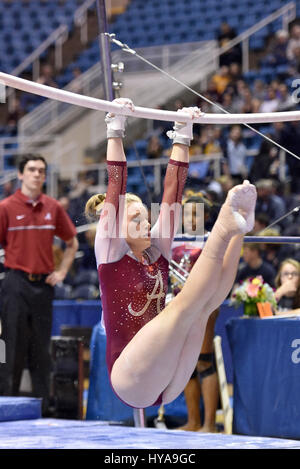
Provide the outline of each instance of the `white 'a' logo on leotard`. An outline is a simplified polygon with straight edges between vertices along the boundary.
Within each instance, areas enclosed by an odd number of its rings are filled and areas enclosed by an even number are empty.
[[[165,294],[163,290],[163,279],[160,270],[156,275],[152,276],[148,273],[147,274],[151,279],[155,279],[155,285],[151,293],[152,294],[147,293],[147,301],[145,305],[142,310],[138,311],[134,311],[132,308],[132,303],[130,303],[128,307],[129,313],[133,315],[134,316],[140,316],[144,314],[147,310],[151,302],[151,301],[156,300],[157,302],[157,314],[160,313],[160,300],[165,297]],[[157,291],[159,287],[159,291],[157,293]]]

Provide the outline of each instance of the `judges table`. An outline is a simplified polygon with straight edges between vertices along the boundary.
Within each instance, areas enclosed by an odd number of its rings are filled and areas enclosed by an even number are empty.
[[[53,300],[53,305],[52,336],[56,336],[61,334],[61,326],[65,325],[70,326],[80,326],[93,328],[100,320],[102,310],[101,305],[101,301],[97,300],[78,301],[72,300]]]
[[[273,318],[269,319],[249,318],[236,318],[228,320],[226,327],[232,356],[234,397],[233,402],[233,432],[239,434],[300,439],[300,318]]]
[[[100,300],[86,300],[82,301],[74,300],[55,300],[53,303],[53,313],[52,336],[56,336],[61,334],[61,327],[65,325],[68,326],[80,326],[93,328],[100,321],[101,317],[102,309]],[[230,348],[228,343],[226,331],[225,329],[228,319],[241,316],[244,313],[242,308],[237,309],[229,305],[229,301],[225,301],[220,308],[220,312],[215,325],[215,334],[220,336],[222,340],[222,347],[227,378],[228,383],[232,383],[233,379],[232,364]]]

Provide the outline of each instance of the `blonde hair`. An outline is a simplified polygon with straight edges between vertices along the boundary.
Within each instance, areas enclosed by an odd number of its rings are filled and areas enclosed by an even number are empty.
[[[97,194],[91,197],[87,202],[85,208],[85,214],[86,218],[90,221],[94,221],[98,219],[100,215],[100,213],[104,205],[104,203],[106,199],[106,195],[105,193],[103,194]],[[125,196],[125,200],[127,204],[134,202],[137,202],[142,203],[142,200],[136,195],[132,193],[126,193]]]

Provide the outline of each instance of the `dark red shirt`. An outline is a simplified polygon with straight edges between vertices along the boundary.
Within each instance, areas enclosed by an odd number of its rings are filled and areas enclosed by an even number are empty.
[[[13,194],[0,202],[0,243],[3,247],[5,251],[5,267],[24,271],[28,273],[45,274],[54,271],[53,252],[53,242],[54,236],[59,236],[63,241],[67,241],[76,236],[76,228],[63,208],[56,200],[42,193],[35,204],[19,190]]]

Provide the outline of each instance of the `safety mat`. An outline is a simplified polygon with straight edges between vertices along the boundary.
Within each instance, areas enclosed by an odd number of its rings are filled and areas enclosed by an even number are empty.
[[[6,397],[0,396],[0,422],[5,421],[10,421],[30,419],[37,419],[41,417],[41,399],[36,398],[18,397]]]
[[[162,430],[154,428],[140,428],[109,425],[105,422],[93,421],[77,421],[53,419],[39,419],[35,420],[0,422],[0,449],[7,449],[137,449],[270,449],[300,449],[300,441],[293,440],[233,435],[186,432],[173,430]]]

